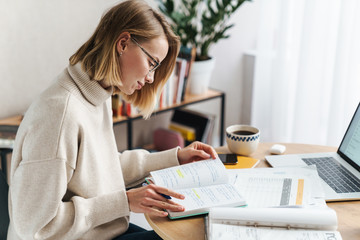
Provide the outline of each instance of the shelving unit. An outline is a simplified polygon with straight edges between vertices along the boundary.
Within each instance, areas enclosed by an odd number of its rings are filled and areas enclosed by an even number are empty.
[[[220,107],[220,121],[219,125],[220,131],[220,145],[224,145],[224,128],[225,106],[225,93],[217,90],[209,89],[207,92],[201,95],[194,95],[186,94],[183,102],[157,110],[153,113],[162,113],[170,111],[187,106],[219,98],[221,106]],[[137,114],[129,117],[122,116],[113,118],[113,124],[115,125],[127,123],[127,149],[133,149],[133,121],[142,119],[142,116]]]

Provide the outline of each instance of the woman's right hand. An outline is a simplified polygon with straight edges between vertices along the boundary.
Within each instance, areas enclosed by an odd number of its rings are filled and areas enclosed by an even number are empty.
[[[126,192],[130,208],[130,211],[137,213],[145,213],[156,216],[165,217],[169,214],[162,209],[164,209],[177,212],[185,210],[184,207],[168,199],[161,195],[162,194],[180,199],[186,198],[181,194],[175,192],[166,188],[158,186],[153,184],[150,184],[139,188],[135,188],[131,189]]]

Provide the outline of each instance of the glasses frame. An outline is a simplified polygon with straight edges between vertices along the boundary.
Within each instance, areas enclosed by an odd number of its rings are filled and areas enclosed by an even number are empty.
[[[137,40],[132,37],[131,36],[131,40],[146,54],[155,64],[153,68],[149,70],[149,73],[151,73],[155,71],[160,65],[160,64],[155,58],[151,56],[151,54],[146,51],[137,41]]]

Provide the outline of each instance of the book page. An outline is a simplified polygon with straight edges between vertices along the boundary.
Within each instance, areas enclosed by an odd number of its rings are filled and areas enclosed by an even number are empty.
[[[261,177],[243,176],[238,178],[238,180],[235,184],[236,187],[241,190],[244,196],[248,202],[248,207],[269,207],[276,206],[297,205],[301,205],[307,202],[305,198],[309,196],[304,190],[305,179],[291,178],[271,177],[273,178],[265,177]]]
[[[272,240],[276,239],[297,240],[342,240],[340,233],[336,231],[325,231],[309,230],[285,229],[263,228],[242,226],[219,224],[213,224],[209,239],[214,240],[230,240],[228,239],[237,240],[243,239],[252,240]]]
[[[220,185],[204,186],[206,187],[182,189],[176,191],[186,196],[184,200],[173,198],[171,200],[182,205],[185,207],[185,212],[169,212],[171,216],[176,216],[187,215],[197,213],[203,213],[208,212],[210,207],[223,206],[241,206],[245,205],[245,201],[239,192],[235,189],[233,185],[229,184],[218,184]],[[201,209],[201,212],[196,210]]]
[[[150,173],[153,179],[155,184],[161,186],[171,189],[178,189],[187,188],[226,183],[228,182],[228,175],[225,168],[220,159],[210,159],[208,160],[204,160],[182,165],[164,169],[156,171]]]
[[[242,193],[248,204],[248,207],[263,207],[286,206],[301,206],[315,204],[315,197],[322,196],[321,192],[316,194],[311,187],[317,185],[317,180],[320,185],[320,180],[315,169],[301,169],[297,168],[297,172],[291,168],[275,168],[277,169],[269,168],[264,168],[262,169],[248,169],[228,170],[230,178],[230,183],[233,183]],[[310,172],[316,174],[317,178],[310,178]]]

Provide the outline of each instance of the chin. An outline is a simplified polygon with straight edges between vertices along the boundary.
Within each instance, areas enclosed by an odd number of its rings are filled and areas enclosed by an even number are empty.
[[[119,89],[122,93],[123,94],[128,95],[132,95],[135,91],[135,89]]]
[[[129,91],[129,95],[131,95],[136,91],[138,90],[136,89],[132,89],[130,90]]]

